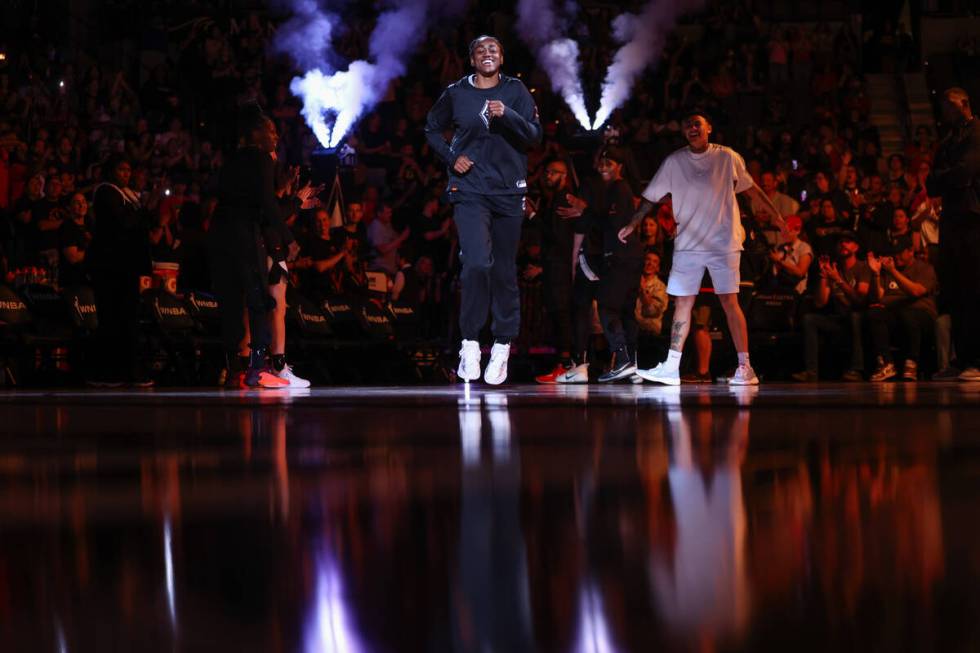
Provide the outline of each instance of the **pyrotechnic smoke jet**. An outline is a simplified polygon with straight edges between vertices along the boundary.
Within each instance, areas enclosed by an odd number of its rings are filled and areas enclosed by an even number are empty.
[[[639,15],[626,13],[620,15],[613,21],[614,35],[617,41],[622,44],[608,70],[603,84],[600,105],[592,128],[597,129],[603,125],[614,110],[621,106],[628,98],[636,79],[661,52],[666,36],[674,27],[678,16],[700,9],[705,0],[650,0]]]
[[[390,83],[405,73],[408,58],[425,37],[429,22],[437,18],[457,13],[465,6],[466,0],[396,0],[379,16],[369,41],[370,61],[358,60],[351,62],[345,70],[334,71],[329,65],[308,65],[311,48],[303,42],[303,35],[309,33],[301,20],[297,21],[295,31],[280,41],[283,48],[289,48],[295,59],[306,71],[304,75],[293,79],[290,85],[292,93],[303,100],[302,114],[321,144],[327,148],[336,148],[358,119],[384,96]],[[314,17],[327,25],[335,25],[337,19],[328,14],[313,0],[290,0],[297,18]]]
[[[580,75],[579,52],[578,44],[574,40],[561,37],[563,30],[551,0],[519,0],[517,28],[522,37],[535,53],[539,63],[549,75],[552,88],[555,92],[560,94],[576,118],[586,130],[590,128],[590,119],[585,106]]]

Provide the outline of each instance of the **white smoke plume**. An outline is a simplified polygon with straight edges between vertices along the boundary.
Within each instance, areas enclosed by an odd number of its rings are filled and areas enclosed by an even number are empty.
[[[329,60],[332,54],[330,45],[334,26],[339,21],[338,17],[322,8],[318,0],[291,0],[286,4],[292,11],[292,17],[281,25],[277,31],[273,44],[275,50],[288,53],[304,71],[316,68],[329,69]]]
[[[597,129],[603,125],[615,109],[623,105],[628,98],[636,79],[661,52],[667,35],[674,27],[679,16],[698,10],[704,5],[704,0],[650,0],[639,15],[625,13],[617,17],[613,22],[614,36],[622,45],[616,53],[603,82],[600,104],[592,128]]]
[[[369,50],[371,61],[357,60],[350,63],[345,70],[334,71],[327,65],[303,65],[310,48],[300,43],[292,53],[296,61],[308,71],[302,76],[293,79],[289,87],[294,95],[303,99],[302,113],[321,145],[328,148],[337,147],[359,118],[382,98],[391,82],[405,73],[408,59],[425,37],[429,23],[437,18],[457,13],[465,6],[466,0],[444,0],[437,5],[437,0],[396,0],[378,18],[376,26],[370,38]],[[310,16],[309,4],[317,4],[312,0],[291,0],[298,18],[301,10]],[[296,34],[303,34],[302,22]],[[318,12],[317,17],[326,16],[325,12]],[[289,38],[288,42],[295,42],[299,38]]]
[[[519,0],[517,28],[523,39],[534,52],[540,65],[548,73],[553,90],[562,96],[576,118],[587,130],[590,126],[590,119],[585,105],[581,82],[578,45],[574,40],[561,37],[563,30],[551,0]]]

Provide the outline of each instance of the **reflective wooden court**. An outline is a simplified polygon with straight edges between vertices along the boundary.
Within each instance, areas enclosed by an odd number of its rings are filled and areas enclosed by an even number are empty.
[[[119,392],[15,392],[0,395],[0,648],[9,651],[551,652],[596,653],[639,651],[973,651],[980,641],[980,384],[898,384],[660,388],[651,386],[332,388],[301,392],[143,391]]]

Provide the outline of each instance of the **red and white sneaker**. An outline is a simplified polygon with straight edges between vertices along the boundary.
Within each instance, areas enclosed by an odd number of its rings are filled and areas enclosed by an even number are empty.
[[[262,368],[257,370],[250,369],[246,373],[244,381],[245,386],[252,388],[277,389],[289,387],[289,381],[278,376],[268,368]]]
[[[554,384],[558,383],[558,378],[566,374],[572,368],[566,367],[559,362],[550,372],[535,377],[535,382],[542,384]]]

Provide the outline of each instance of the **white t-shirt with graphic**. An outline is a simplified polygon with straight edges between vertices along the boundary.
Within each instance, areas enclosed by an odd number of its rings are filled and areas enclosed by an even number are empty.
[[[745,236],[735,195],[752,187],[753,181],[741,156],[730,148],[710,143],[706,152],[695,154],[687,146],[674,152],[666,158],[642,195],[651,202],[658,202],[667,194],[671,194],[674,217],[678,226],[673,251],[700,251],[718,253],[740,252]]]

